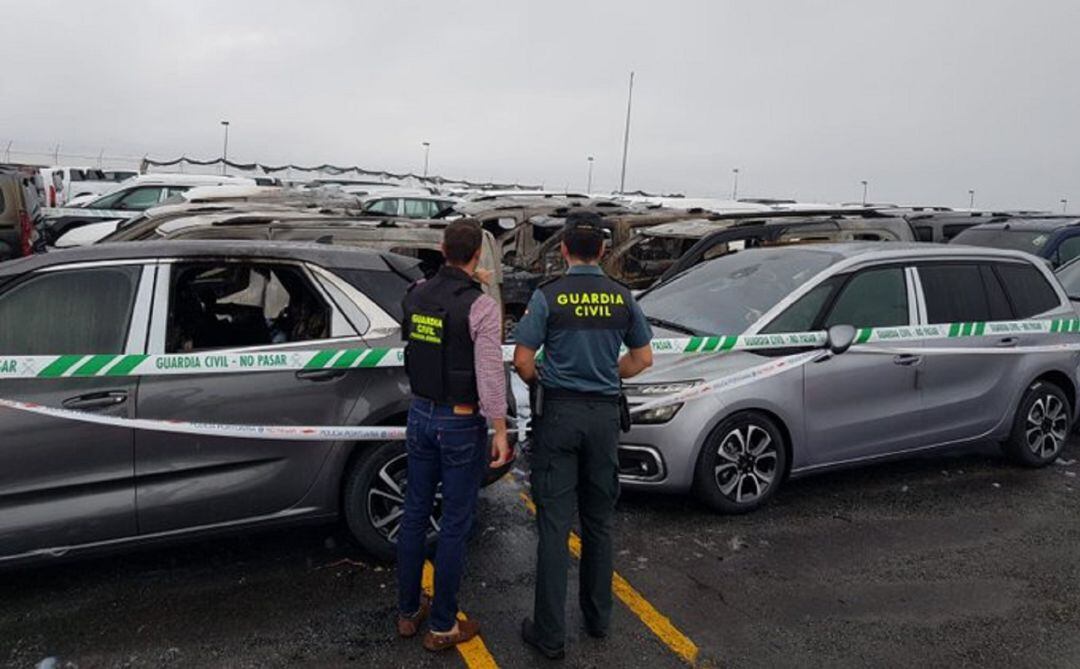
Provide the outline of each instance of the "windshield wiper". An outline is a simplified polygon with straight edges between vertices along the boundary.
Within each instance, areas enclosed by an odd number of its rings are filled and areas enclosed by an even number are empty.
[[[646,316],[646,320],[653,325],[695,336],[703,336],[702,332],[685,325],[652,316]]]

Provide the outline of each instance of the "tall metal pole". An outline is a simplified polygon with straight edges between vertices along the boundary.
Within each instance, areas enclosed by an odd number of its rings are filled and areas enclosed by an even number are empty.
[[[628,100],[624,136],[624,141],[620,181],[620,193],[625,193],[625,182],[627,158],[630,125],[634,71],[630,73],[629,83]]]
[[[5,162],[10,162],[10,155],[11,151],[10,150],[14,140],[9,140],[6,146],[5,151]]]
[[[868,180],[860,180],[863,187],[862,205],[864,206],[867,204],[868,188]]]
[[[969,198],[969,207],[970,209],[974,209],[974,199],[975,191],[974,189],[970,189],[968,190]]]
[[[219,123],[224,127],[224,140],[222,160],[222,175],[226,175],[226,168],[228,144],[229,127],[230,123],[228,120],[223,120]]]
[[[60,144],[57,144],[54,148],[54,159],[53,163],[54,165],[58,165],[59,164],[58,157],[60,146]]]
[[[102,148],[99,152],[97,163],[97,167],[100,169],[101,168],[103,164],[103,160],[104,148]]]
[[[424,161],[423,176],[426,178],[428,174],[429,162],[430,142],[424,141],[422,145],[425,151],[424,156]]]
[[[738,186],[739,168],[733,168],[733,182],[732,199],[733,201],[737,200],[738,190]]]
[[[588,175],[587,182],[586,195],[591,194],[592,190],[592,184],[593,168],[594,156],[587,156],[588,168]]]
[[[1062,212],[1063,214],[1067,213],[1067,208],[1068,202],[1067,198],[1062,198],[1060,201],[1062,205]]]

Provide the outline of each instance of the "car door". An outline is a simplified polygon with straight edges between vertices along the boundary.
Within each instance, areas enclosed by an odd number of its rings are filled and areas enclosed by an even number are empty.
[[[918,441],[922,411],[921,393],[916,381],[922,359],[918,356],[875,355],[851,351],[823,362],[806,365],[804,375],[804,414],[806,434],[813,464],[826,464],[879,456],[913,447]],[[832,280],[836,285],[813,329],[822,329],[841,324],[863,327],[884,327],[909,325],[915,321],[914,297],[908,274],[902,265],[869,267]]]
[[[290,351],[363,346],[360,336],[367,327],[354,305],[344,310],[305,265],[293,263],[211,259],[173,263],[162,267],[150,333],[152,352],[195,352],[210,355],[225,350],[248,350],[268,355],[289,355]],[[323,511],[299,506],[336,443],[221,438],[140,431],[135,439],[135,469],[140,533],[153,533],[236,521]],[[139,386],[138,417],[236,424],[343,425],[366,387],[367,377],[362,371],[323,370],[273,373],[236,373],[147,377]]]
[[[923,441],[928,445],[975,438],[989,432],[1010,413],[1011,392],[1003,391],[1003,383],[1014,376],[1020,357],[1011,355],[969,355],[933,354],[925,357],[918,371],[926,409],[923,427],[925,434]],[[990,263],[973,261],[923,262],[914,267],[920,299],[920,321],[927,324],[972,323],[1013,319],[1014,314],[998,276]],[[988,335],[919,342],[918,347],[951,348],[976,347],[1013,348],[1022,342],[1019,335]]]
[[[122,377],[74,377],[70,374],[109,368],[111,354],[143,353],[155,271],[140,264],[102,265],[41,270],[5,285],[0,297],[0,358],[23,355],[65,356],[38,370],[44,378],[0,380],[0,397],[122,418],[134,418],[136,380]],[[8,556],[37,549],[70,546],[122,539],[136,534],[135,493],[133,478],[133,432],[129,428],[99,425],[0,409],[0,554]]]

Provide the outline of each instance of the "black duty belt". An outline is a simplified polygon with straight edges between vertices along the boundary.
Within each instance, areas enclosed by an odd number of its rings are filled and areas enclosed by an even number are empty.
[[[545,387],[543,390],[543,396],[545,401],[555,400],[558,401],[582,401],[605,402],[615,404],[619,403],[620,397],[618,394],[609,395],[600,393],[592,393]]]

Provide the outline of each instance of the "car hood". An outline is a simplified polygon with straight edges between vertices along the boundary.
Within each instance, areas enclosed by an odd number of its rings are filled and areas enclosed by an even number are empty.
[[[711,380],[764,363],[772,357],[744,351],[737,351],[729,353],[715,354],[654,354],[654,364],[649,370],[627,381],[627,385],[668,382],[687,380]],[[654,328],[654,338],[686,338],[685,334],[670,331],[660,328]]]

